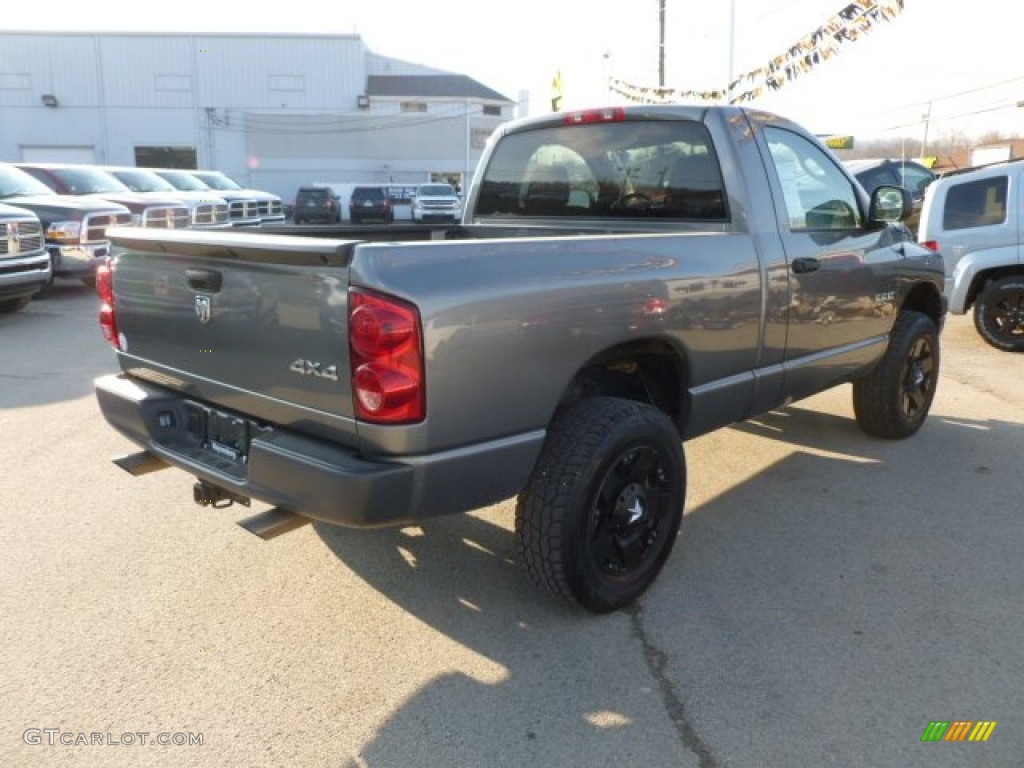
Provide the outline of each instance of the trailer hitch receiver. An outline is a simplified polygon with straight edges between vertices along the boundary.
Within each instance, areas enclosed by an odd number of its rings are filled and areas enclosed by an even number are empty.
[[[193,495],[195,503],[203,507],[211,507],[217,509],[226,508],[237,502],[246,507],[250,506],[250,499],[239,495],[203,480],[198,480],[193,487]]]

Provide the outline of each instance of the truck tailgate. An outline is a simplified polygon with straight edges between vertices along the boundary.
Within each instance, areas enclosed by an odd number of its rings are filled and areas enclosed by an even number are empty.
[[[355,242],[312,238],[263,236],[256,242],[247,235],[160,231],[159,235],[121,229],[111,233],[121,252],[115,260],[113,276],[117,325],[123,351],[119,356],[122,369],[196,398],[278,424],[295,426],[346,442],[354,441],[347,329],[348,265]]]

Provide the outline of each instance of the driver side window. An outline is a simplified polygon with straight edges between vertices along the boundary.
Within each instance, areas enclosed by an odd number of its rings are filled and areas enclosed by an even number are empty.
[[[779,128],[766,127],[765,135],[782,191],[791,230],[846,230],[860,228],[863,223],[857,195],[852,184],[825,152],[802,136]]]

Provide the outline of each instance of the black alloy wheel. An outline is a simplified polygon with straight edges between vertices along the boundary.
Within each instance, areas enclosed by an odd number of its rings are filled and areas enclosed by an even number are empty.
[[[1024,352],[1024,277],[1011,275],[987,283],[978,298],[975,307],[974,317],[976,329],[985,341],[994,347],[1003,351]]]
[[[666,534],[665,527],[671,516],[668,506],[672,495],[667,478],[666,459],[655,445],[642,443],[622,451],[606,471],[594,499],[588,528],[589,550],[594,566],[613,580],[628,581],[644,570],[650,555],[657,551],[657,544]]]
[[[903,374],[903,389],[901,403],[903,417],[909,422],[915,421],[930,405],[936,382],[938,363],[931,337],[923,335],[917,338],[912,345],[906,359]]]

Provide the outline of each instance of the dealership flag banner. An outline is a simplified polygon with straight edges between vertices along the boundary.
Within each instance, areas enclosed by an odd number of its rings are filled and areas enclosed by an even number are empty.
[[[824,62],[838,55],[849,45],[854,43],[877,28],[880,24],[889,22],[902,12],[905,0],[882,2],[874,0],[860,0],[847,5],[815,30],[763,65],[741,75],[728,85],[728,89],[708,90],[680,90],[671,88],[638,86],[613,77],[609,82],[610,89],[633,102],[649,104],[665,104],[686,101],[709,101],[736,104],[757,100],[767,91],[777,91],[808,73]]]

